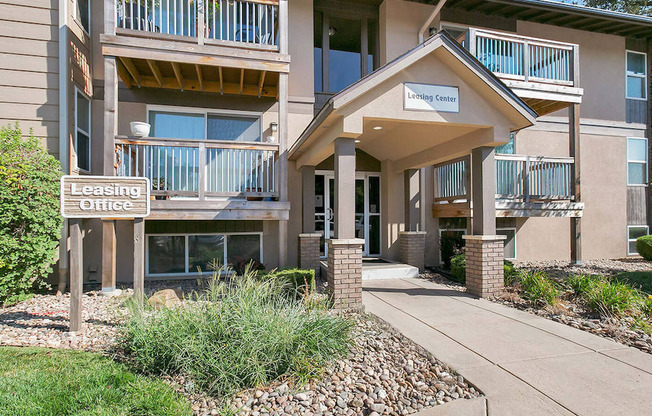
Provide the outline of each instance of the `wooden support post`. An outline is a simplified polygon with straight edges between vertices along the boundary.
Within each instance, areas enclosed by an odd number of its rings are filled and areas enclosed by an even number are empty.
[[[69,272],[69,264],[68,241],[68,220],[64,218],[63,222],[60,241],[59,250],[59,279],[57,289],[57,294],[63,294],[66,290],[68,280]]]
[[[485,146],[472,149],[472,206],[473,212],[472,217],[473,231],[473,235],[487,235],[492,236],[496,234],[495,201],[495,165],[494,148]]]
[[[144,295],[145,251],[145,222],[143,218],[134,218],[134,274],[133,278],[134,290],[134,297],[142,299]]]
[[[105,56],[104,61],[104,106],[103,117],[104,127],[103,136],[104,140],[102,169],[105,176],[113,176],[115,173],[114,163],[115,159],[115,137],[117,133],[118,87],[117,63],[115,57]],[[116,242],[115,221],[102,221],[102,290],[105,292],[110,292],[114,290],[116,285]]]
[[[581,166],[580,137],[580,104],[573,104],[569,109],[569,155],[574,158],[574,162],[571,168],[571,178],[572,182],[571,187],[574,197],[574,202],[581,202],[581,179],[580,170]],[[581,227],[581,219],[578,217],[572,217],[570,222],[571,244],[571,251],[570,256],[572,264],[581,264],[582,260]]]
[[[102,292],[111,292],[115,290],[116,286],[116,225],[114,220],[102,220]]]
[[[355,171],[356,163],[355,142],[353,138],[344,138],[340,137],[335,140],[334,169],[334,184],[335,188],[334,197],[334,214],[335,238],[342,240],[355,238]]]
[[[302,178],[302,229],[303,233],[315,233],[315,167],[305,165],[301,168]]]
[[[69,326],[70,332],[76,332],[82,330],[82,305],[83,283],[83,246],[81,230],[82,219],[69,219],[70,229],[70,303]]]

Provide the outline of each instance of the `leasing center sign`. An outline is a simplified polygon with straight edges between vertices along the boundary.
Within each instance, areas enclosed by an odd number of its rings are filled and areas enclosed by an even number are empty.
[[[61,180],[61,213],[64,218],[142,218],[149,215],[150,207],[150,183],[148,178],[134,177],[85,176],[64,176]]]
[[[407,110],[419,110],[426,111],[449,112],[459,113],[459,87],[451,86],[411,83],[404,83],[404,108]]]

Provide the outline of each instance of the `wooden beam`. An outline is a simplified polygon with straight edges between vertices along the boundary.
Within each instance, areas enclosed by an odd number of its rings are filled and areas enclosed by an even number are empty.
[[[132,88],[133,84],[132,79],[124,65],[118,60],[117,61],[117,71],[120,77],[125,84],[128,88]]]
[[[200,88],[201,91],[204,91],[205,85],[204,87],[204,82],[202,72],[200,65],[196,64],[195,63],[195,67]]]
[[[147,63],[154,76],[159,84],[160,88],[163,84],[163,78],[159,68],[156,62],[156,61],[151,60],[147,60]]]
[[[264,84],[266,73],[266,71],[261,71],[258,88],[258,97],[260,97],[262,92],[262,89]]]
[[[145,250],[145,223],[143,218],[135,218],[133,228],[134,226],[134,268],[133,273],[134,295],[137,300],[142,300],[144,295]]]
[[[223,72],[222,67],[218,67],[219,88],[220,93],[223,94],[224,92],[224,91]]]
[[[76,332],[82,329],[82,305],[83,283],[83,249],[81,229],[82,219],[69,219],[70,229],[70,312],[69,331]]]
[[[223,83],[221,87],[219,81],[212,81],[204,79],[204,92],[227,94],[254,96],[258,97],[259,86],[256,84],[243,84],[241,92],[239,83]],[[177,78],[163,77],[163,85],[159,86],[158,82],[152,75],[147,75],[142,77],[141,86],[143,87],[179,90],[179,82]],[[202,91],[198,80],[194,79],[183,79],[184,90],[189,91]],[[260,97],[277,97],[277,91],[278,87],[275,86],[265,85],[261,92]]]
[[[182,92],[184,89],[184,80],[178,63],[174,62],[170,62],[173,69],[175,76],[175,77],[180,88]]]
[[[133,78],[138,86],[140,88],[140,84],[141,76],[137,69],[134,65],[131,59],[126,57],[119,57],[120,60],[124,65],[129,73]]]
[[[242,68],[240,72],[240,89],[239,93],[242,94],[243,87],[244,81],[244,68]]]
[[[102,279],[102,291],[113,291],[116,287],[116,232],[116,225],[114,220],[102,220],[102,271],[101,275]]]

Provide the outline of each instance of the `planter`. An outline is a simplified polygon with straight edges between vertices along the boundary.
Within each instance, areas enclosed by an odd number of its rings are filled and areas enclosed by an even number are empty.
[[[150,133],[151,127],[151,125],[147,123],[143,122],[139,122],[135,121],[130,123],[130,127],[132,135],[138,137],[148,137]]]

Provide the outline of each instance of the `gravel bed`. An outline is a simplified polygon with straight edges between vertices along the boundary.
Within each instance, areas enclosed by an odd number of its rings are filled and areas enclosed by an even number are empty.
[[[648,262],[641,258],[626,258],[622,259],[585,260],[579,265],[573,265],[566,261],[544,261],[524,262],[514,261],[514,267],[532,270],[541,270],[547,273],[550,277],[557,278],[561,278],[566,277],[571,274],[587,274],[610,275],[623,272],[642,271],[652,271],[652,262]]]
[[[287,382],[264,388],[242,392],[236,395],[227,405],[242,414],[255,416],[262,415],[374,415],[405,415],[458,399],[469,399],[481,396],[479,391],[451,369],[430,355],[426,351],[374,317],[354,314],[350,317],[355,320],[355,341],[352,351],[346,359],[335,362],[333,367],[327,370],[322,378],[302,387]],[[178,378],[175,383],[177,390],[190,398],[197,416],[218,414],[218,403],[208,397],[192,393],[192,383]]]

